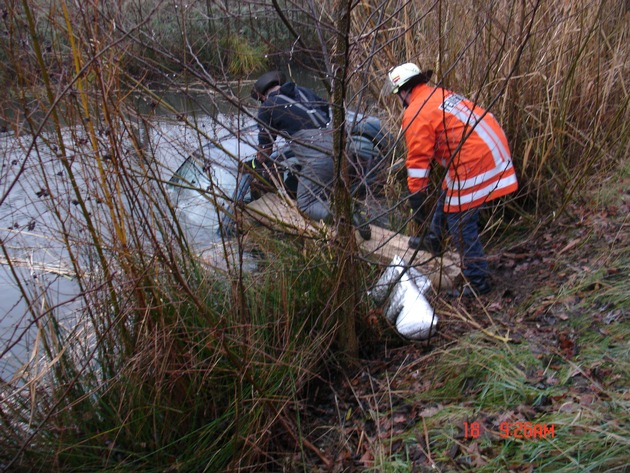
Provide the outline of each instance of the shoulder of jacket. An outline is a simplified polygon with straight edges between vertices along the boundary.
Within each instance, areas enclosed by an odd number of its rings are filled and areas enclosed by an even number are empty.
[[[411,98],[409,106],[405,109],[404,116],[411,118],[416,115],[421,114],[425,116],[429,116],[440,112],[440,108],[443,102],[453,92],[437,87],[425,86],[427,87],[421,87],[420,90],[414,89]]]

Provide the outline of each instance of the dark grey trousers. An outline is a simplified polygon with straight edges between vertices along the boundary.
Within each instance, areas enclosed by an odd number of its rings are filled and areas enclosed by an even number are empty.
[[[333,160],[333,146],[332,131],[327,129],[306,129],[293,134],[290,146],[301,167],[297,192],[297,202],[298,208],[312,219],[328,221],[331,213],[329,201],[331,185],[333,180],[334,165]]]

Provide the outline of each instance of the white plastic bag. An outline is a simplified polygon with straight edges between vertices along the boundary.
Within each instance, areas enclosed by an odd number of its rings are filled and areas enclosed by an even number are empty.
[[[435,333],[437,327],[438,319],[433,309],[426,298],[418,289],[412,281],[402,282],[398,284],[404,286],[404,299],[395,322],[397,331],[402,335],[408,338],[418,340],[423,340],[428,338]]]
[[[386,303],[384,310],[385,317],[396,326],[397,331],[405,337],[418,340],[426,339],[436,332],[438,319],[425,296],[431,287],[430,280],[415,268],[409,268],[401,257],[395,256],[372,290],[371,295],[378,304]]]
[[[402,273],[404,272],[403,278],[412,280],[422,294],[426,295],[431,288],[431,283],[429,279],[414,267],[408,267],[404,260],[399,256],[395,256],[390,264],[385,270],[371,291],[370,294],[378,305],[384,303],[391,289],[391,285],[395,283],[400,278]]]

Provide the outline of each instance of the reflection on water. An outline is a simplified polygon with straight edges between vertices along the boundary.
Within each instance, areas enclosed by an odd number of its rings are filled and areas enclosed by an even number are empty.
[[[12,268],[7,265],[5,254],[0,256],[0,301],[0,379],[6,381],[33,357],[37,358],[36,347],[37,326],[47,319],[46,314],[53,313],[55,318],[70,329],[75,326],[80,312],[79,293],[64,238],[74,242],[73,252],[80,262],[89,259],[93,249],[84,244],[86,225],[67,173],[58,156],[58,147],[44,135],[36,140],[34,147],[32,137],[0,133],[0,199],[0,237],[8,257],[18,267]],[[191,154],[197,151],[197,157],[203,162],[202,171],[196,175],[187,172],[180,176],[178,186],[171,186],[171,196],[181,225],[187,233],[192,248],[201,251],[216,240],[220,212],[236,188],[237,161],[253,156],[255,133],[252,120],[246,116],[217,114],[208,116],[179,103],[186,111],[186,121],[180,116],[166,115],[155,121],[146,139],[155,173],[145,185],[162,186],[168,182]],[[92,157],[89,141],[83,138],[80,131],[68,128],[64,133],[64,144],[77,158],[71,165],[88,212],[97,224],[109,220],[109,210],[102,200],[93,196],[101,194],[99,175],[96,162]],[[115,237],[105,225],[97,229],[105,247]],[[234,135],[234,130],[244,131]]]
[[[71,327],[77,316],[76,311],[80,311],[80,305],[77,299],[78,287],[73,279],[46,271],[39,271],[27,268],[14,268],[14,274],[7,265],[0,265],[0,356],[0,380],[7,381],[26,364],[34,353],[37,330],[38,325],[45,323],[47,319],[38,316],[44,312],[43,308],[60,308],[54,312],[61,323],[68,321]],[[27,302],[16,285],[15,279],[16,275],[22,282],[22,286],[28,296]],[[29,305],[33,307],[33,312],[29,312]]]
[[[75,281],[65,240],[72,241],[76,261],[90,269],[90,259],[93,253],[86,231],[85,218],[78,203],[66,169],[61,162],[55,135],[43,134],[36,139],[26,134],[18,136],[0,129],[0,236],[5,254],[0,256],[0,379],[6,380],[32,358],[37,358],[35,339],[37,326],[45,319],[41,314],[54,313],[56,319],[73,328],[81,311],[78,285]],[[238,162],[255,156],[256,128],[252,117],[256,114],[256,105],[249,97],[252,81],[233,88],[231,92],[243,98],[250,108],[236,112],[220,93],[210,93],[200,89],[184,93],[161,92],[159,101],[135,97],[133,107],[148,117],[150,128],[141,133],[152,171],[152,175],[138,175],[144,185],[161,186],[170,182],[168,196],[193,249],[206,255],[208,250],[217,240],[220,223],[238,185]],[[67,127],[63,132],[63,141],[87,212],[97,224],[96,230],[106,249],[116,237],[106,225],[98,228],[98,223],[110,219],[110,210],[98,196],[102,194],[101,177],[103,170],[98,168],[90,142],[84,131]],[[289,77],[325,96],[322,85],[313,75],[300,73]],[[129,162],[130,172],[134,173],[133,147],[129,145]],[[99,130],[103,143],[107,146],[107,130]],[[124,201],[130,213],[137,204]],[[6,266],[7,257],[19,267]]]

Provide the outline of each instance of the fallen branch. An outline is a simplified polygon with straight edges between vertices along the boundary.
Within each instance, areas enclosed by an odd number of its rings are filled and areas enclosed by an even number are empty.
[[[10,266],[27,268],[33,271],[46,272],[66,277],[73,278],[77,277],[76,271],[68,267],[60,261],[57,263],[48,263],[36,262],[28,259],[18,258],[12,258],[8,259],[4,256],[0,256],[0,264]]]

